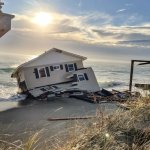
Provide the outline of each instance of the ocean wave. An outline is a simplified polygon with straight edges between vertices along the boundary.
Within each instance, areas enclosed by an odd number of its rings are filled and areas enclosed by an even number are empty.
[[[100,87],[105,88],[115,87],[120,86],[125,86],[127,84],[125,82],[113,81],[109,81],[105,82],[99,82]]]
[[[0,83],[0,98],[2,98],[6,99],[11,96],[16,94],[17,92],[17,86],[13,85],[15,86],[11,86],[1,85]]]
[[[0,68],[0,72],[10,73],[14,71],[16,69],[11,67],[7,67],[5,68]]]
[[[5,88],[12,87],[16,87],[17,86],[17,82],[7,81],[8,82],[4,81],[0,81],[0,88],[4,88],[5,86]]]

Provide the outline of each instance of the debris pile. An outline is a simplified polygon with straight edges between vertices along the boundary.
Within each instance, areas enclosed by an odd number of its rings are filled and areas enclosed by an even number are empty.
[[[112,90],[112,92],[105,89],[103,89],[97,92],[93,92],[81,91],[78,90],[74,91],[65,91],[65,93],[68,93],[70,94],[67,96],[79,99],[92,103],[110,102],[114,101],[117,102],[125,102],[129,100],[129,99],[133,101],[134,100],[138,97],[142,96],[139,94],[141,93],[136,92],[132,92],[132,93],[128,91],[120,92],[121,91]],[[64,94],[64,93],[60,93],[63,94]]]
[[[123,92],[115,90],[109,91],[105,89],[103,89],[99,91],[95,92],[91,92],[83,90],[78,89],[78,88],[66,89],[55,86],[45,86],[45,87],[33,89],[28,92],[28,96],[29,96],[35,99],[40,100],[47,100],[53,97],[65,97],[74,98],[86,101],[92,103],[110,102],[116,101],[114,102],[119,102],[123,103],[129,100],[132,101],[134,101],[136,98],[141,97],[140,93],[136,92],[124,91]]]

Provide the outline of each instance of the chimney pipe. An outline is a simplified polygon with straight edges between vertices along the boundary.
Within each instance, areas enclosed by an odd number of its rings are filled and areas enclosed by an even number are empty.
[[[4,5],[4,3],[0,0],[0,12],[2,12],[2,5]]]

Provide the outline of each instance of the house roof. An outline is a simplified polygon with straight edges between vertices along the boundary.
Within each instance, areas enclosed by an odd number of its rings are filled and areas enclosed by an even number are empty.
[[[62,50],[55,48],[53,48],[49,50],[44,53],[43,53],[37,57],[31,60],[29,60],[29,61],[22,64],[18,66],[14,72],[12,73],[11,77],[16,77],[16,73],[21,69],[28,65],[30,63],[34,62],[36,60],[41,58],[42,57],[43,57],[49,53],[53,52],[62,53],[73,57],[80,58],[82,60],[86,60],[87,58],[86,57],[75,54]]]
[[[0,12],[0,17],[7,16],[11,18],[14,18],[16,16],[9,14],[5,14],[7,13]]]

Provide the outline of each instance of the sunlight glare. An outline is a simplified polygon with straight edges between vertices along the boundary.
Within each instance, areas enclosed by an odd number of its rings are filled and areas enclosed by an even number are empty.
[[[51,14],[44,12],[39,12],[41,13],[37,13],[34,19],[34,23],[35,23],[41,26],[46,26],[52,22],[53,18]]]

